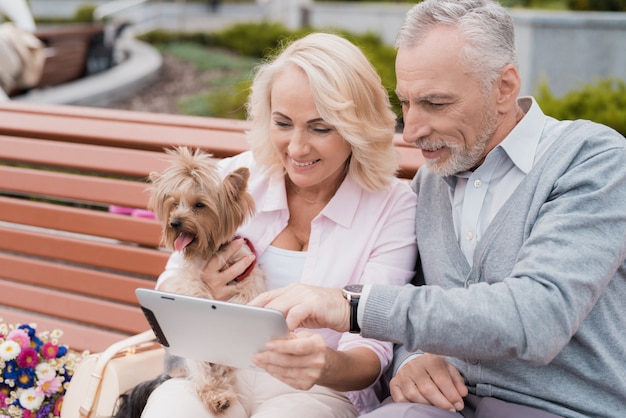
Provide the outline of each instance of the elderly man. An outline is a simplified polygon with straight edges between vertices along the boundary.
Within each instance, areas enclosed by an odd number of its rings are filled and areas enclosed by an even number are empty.
[[[291,327],[329,327],[340,331],[351,328],[363,336],[402,343],[396,359],[400,369],[390,383],[392,398],[368,417],[554,417],[626,417],[626,285],[626,140],[614,130],[588,121],[558,121],[544,114],[532,97],[519,98],[520,84],[512,20],[504,8],[493,0],[426,0],[411,8],[397,38],[397,94],[403,104],[405,141],[421,148],[426,164],[411,182],[418,196],[416,227],[423,286],[398,287],[377,285],[345,290],[349,303],[339,290],[297,285],[264,293],[252,303],[284,311]],[[288,364],[278,341],[257,357],[266,369]]]

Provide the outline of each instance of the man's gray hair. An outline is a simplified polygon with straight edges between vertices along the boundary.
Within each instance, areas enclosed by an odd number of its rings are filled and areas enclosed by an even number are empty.
[[[424,0],[411,8],[407,14],[404,22],[396,36],[396,47],[408,47],[417,46],[428,34],[434,27],[442,25],[457,27],[465,40],[464,57],[465,62],[472,74],[486,87],[491,87],[501,71],[506,65],[511,64],[518,67],[515,45],[513,20],[505,8],[496,1],[490,0]]]

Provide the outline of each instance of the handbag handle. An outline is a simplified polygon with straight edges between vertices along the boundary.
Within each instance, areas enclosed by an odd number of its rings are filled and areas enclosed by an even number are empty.
[[[92,410],[97,393],[101,383],[105,368],[108,362],[118,354],[125,351],[132,354],[137,347],[144,344],[156,341],[156,337],[152,329],[150,329],[139,334],[134,335],[114,343],[104,350],[98,357],[94,370],[88,383],[86,394],[79,411],[80,417],[88,417]]]

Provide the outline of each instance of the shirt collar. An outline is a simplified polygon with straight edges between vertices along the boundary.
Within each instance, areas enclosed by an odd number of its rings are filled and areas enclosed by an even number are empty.
[[[518,100],[519,105],[525,113],[525,115],[499,145],[515,165],[523,172],[527,174],[533,167],[538,145],[544,126],[545,116],[536,102],[533,97],[523,97]]]
[[[324,207],[319,216],[322,215],[339,225],[343,227],[350,227],[355,216],[356,211],[363,191],[350,174],[349,172],[346,177],[329,203]],[[269,181],[266,198],[260,209],[262,211],[288,210],[284,176],[273,176]]]
[[[518,99],[518,105],[521,107],[525,114],[512,130],[496,148],[490,152],[499,152],[495,150],[500,147],[508,157],[520,170],[526,174],[532,169],[538,146],[544,126],[545,116],[533,97],[522,97]],[[447,184],[453,189],[456,184],[456,175],[443,177]]]

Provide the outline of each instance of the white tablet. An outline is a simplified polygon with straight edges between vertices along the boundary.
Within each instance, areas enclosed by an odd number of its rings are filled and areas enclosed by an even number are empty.
[[[264,349],[265,344],[271,339],[289,337],[289,331],[283,314],[275,310],[181,295],[149,289],[137,288],[136,294],[145,315],[160,342],[170,354],[192,359],[240,368],[255,367],[251,360],[256,353]]]

